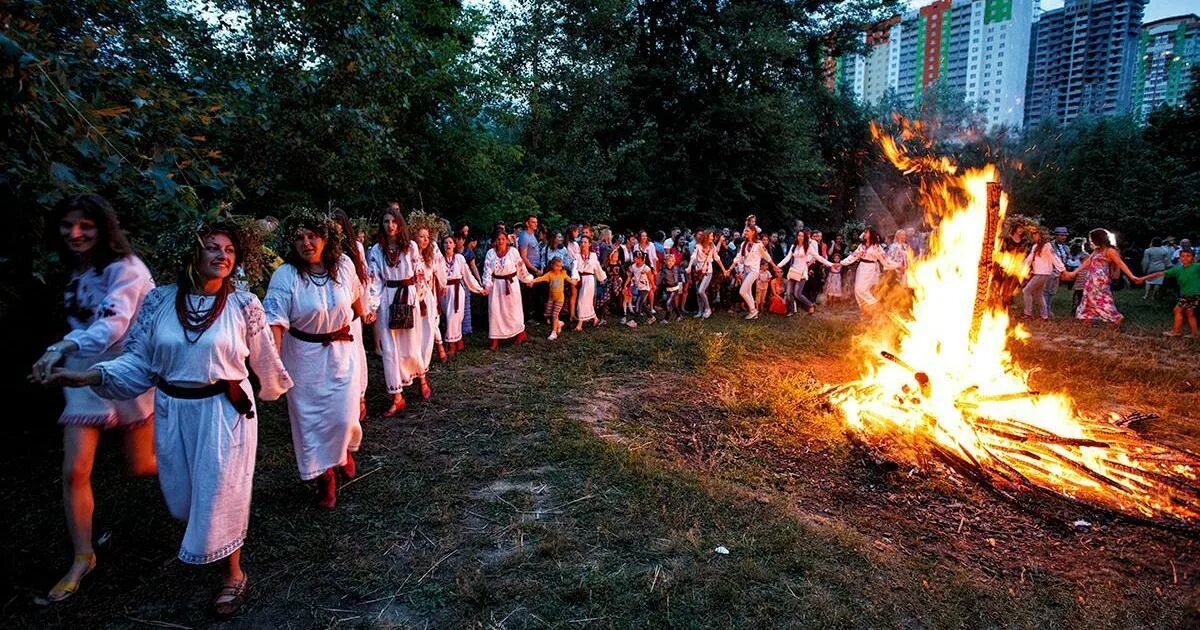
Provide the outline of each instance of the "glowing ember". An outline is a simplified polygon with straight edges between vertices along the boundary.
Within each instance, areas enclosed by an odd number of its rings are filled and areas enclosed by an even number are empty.
[[[993,484],[1046,489],[1081,502],[1154,520],[1194,523],[1200,518],[1199,460],[1177,450],[1143,441],[1135,433],[1104,420],[1080,415],[1066,394],[1031,392],[1028,372],[1015,363],[1007,348],[1008,341],[1028,338],[1028,330],[1010,324],[1007,312],[990,290],[992,268],[1020,272],[1020,262],[999,251],[997,233],[1007,205],[1003,196],[988,209],[988,187],[996,176],[994,166],[958,174],[956,166],[944,158],[919,158],[907,155],[877,126],[873,132],[894,164],[906,172],[923,171],[920,195],[928,224],[934,228],[928,253],[909,267],[909,284],[915,291],[911,316],[896,318],[897,330],[880,330],[859,340],[864,351],[865,371],[860,379],[830,394],[853,429],[868,437],[883,438],[912,448],[907,455],[917,462],[932,454]],[[920,140],[920,127],[900,120],[905,141]]]

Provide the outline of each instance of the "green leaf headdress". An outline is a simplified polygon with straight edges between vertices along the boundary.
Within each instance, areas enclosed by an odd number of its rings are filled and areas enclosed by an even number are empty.
[[[249,216],[224,213],[219,209],[214,212],[183,217],[172,229],[166,230],[157,241],[147,246],[147,258],[161,283],[179,282],[187,274],[207,236],[214,233],[224,233],[232,239],[238,252],[237,267],[232,278],[241,288],[261,292],[269,275],[281,262],[267,244],[276,226],[274,219],[268,218],[259,219]]]
[[[288,208],[276,241],[276,250],[282,254],[285,260],[294,260],[295,256],[293,243],[300,230],[309,230],[320,234],[326,241],[326,260],[338,260],[343,251],[345,240],[340,224],[328,213],[306,206],[293,206]]]

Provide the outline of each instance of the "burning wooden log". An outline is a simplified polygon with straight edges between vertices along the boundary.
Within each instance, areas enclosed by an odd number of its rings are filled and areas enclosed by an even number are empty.
[[[923,396],[927,398],[931,395],[930,379],[926,373],[917,370],[892,353],[885,350],[880,352],[882,357],[904,368],[913,374],[915,380]]]
[[[992,304],[994,255],[998,230],[1002,219],[1000,207],[1001,195],[1001,187],[999,182],[987,182],[986,217],[983,237],[981,240],[979,261],[977,271],[977,287],[972,319],[971,339],[976,338],[984,315]]]

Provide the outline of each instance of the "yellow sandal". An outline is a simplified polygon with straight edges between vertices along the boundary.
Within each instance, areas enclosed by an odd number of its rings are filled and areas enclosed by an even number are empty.
[[[88,566],[84,573],[76,580],[61,580],[50,590],[45,599],[49,603],[55,603],[63,601],[72,596],[78,589],[83,578],[90,574],[96,567],[97,564],[95,552],[88,552],[86,553],[77,553],[74,557],[74,561],[86,561]]]

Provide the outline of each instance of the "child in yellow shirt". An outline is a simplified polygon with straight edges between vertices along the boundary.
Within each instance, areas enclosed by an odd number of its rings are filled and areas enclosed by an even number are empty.
[[[564,324],[559,318],[565,301],[565,287],[568,282],[573,285],[577,283],[564,271],[561,258],[556,258],[551,260],[548,270],[542,275],[533,280],[530,285],[540,282],[548,283],[549,297],[545,306],[544,314],[553,329],[548,339],[553,341],[557,339]]]

